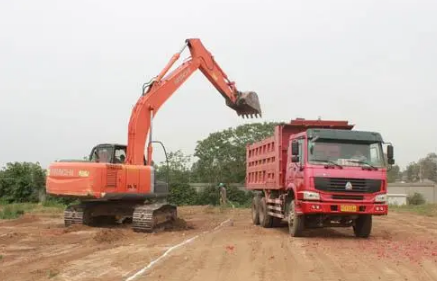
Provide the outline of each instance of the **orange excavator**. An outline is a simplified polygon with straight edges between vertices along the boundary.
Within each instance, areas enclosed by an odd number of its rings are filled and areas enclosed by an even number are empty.
[[[174,55],[162,71],[148,83],[143,85],[142,93],[133,110],[129,121],[127,145],[110,143],[99,144],[92,148],[89,159],[77,161],[71,160],[62,160],[51,164],[48,169],[46,184],[47,193],[54,196],[75,198],[80,200],[79,204],[68,206],[64,212],[64,222],[66,226],[73,224],[95,225],[100,222],[114,221],[121,217],[132,221],[132,228],[138,232],[152,231],[158,226],[177,220],[177,206],[168,202],[169,188],[169,183],[157,181],[152,163],[153,143],[159,142],[152,139],[152,121],[159,109],[184,82],[198,69],[203,73],[225,99],[225,104],[242,117],[258,117],[262,116],[258,95],[254,92],[240,92],[218,65],[211,54],[203,45],[199,38],[186,39],[183,49]],[[179,58],[186,46],[190,49],[191,57],[166,76],[169,70]],[[148,136],[147,158],[144,152]]]

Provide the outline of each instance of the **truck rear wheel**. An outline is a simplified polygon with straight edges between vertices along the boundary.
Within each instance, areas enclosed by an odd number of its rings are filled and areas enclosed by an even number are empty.
[[[252,220],[254,225],[259,225],[260,223],[260,207],[259,209],[260,203],[260,196],[256,195],[255,195],[253,199],[252,206]]]
[[[288,216],[288,222],[289,234],[293,237],[301,237],[304,229],[304,217],[303,215],[299,215],[296,213],[295,202],[293,199],[290,203],[290,210]]]
[[[260,225],[265,228],[270,228],[272,225],[272,216],[269,215],[267,206],[266,199],[265,197],[262,197],[260,201],[259,208],[259,215]]]
[[[355,220],[355,224],[353,227],[354,233],[356,237],[363,238],[368,238],[371,232],[372,226],[372,216],[370,215],[361,215]]]

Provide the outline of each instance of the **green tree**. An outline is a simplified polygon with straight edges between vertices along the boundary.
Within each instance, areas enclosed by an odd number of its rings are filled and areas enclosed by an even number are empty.
[[[199,159],[193,166],[193,175],[196,181],[212,183],[223,182],[243,183],[245,179],[246,159],[246,144],[261,140],[273,134],[276,123],[270,122],[263,123],[256,123],[241,125],[235,128],[230,128],[217,132],[212,133],[206,138],[197,142],[194,155]]]
[[[401,174],[400,173],[400,167],[397,165],[393,165],[391,171],[390,169],[387,173],[387,181],[390,183],[394,182],[399,179]]]
[[[415,182],[426,179],[431,180],[437,182],[437,153],[429,153],[425,157],[420,159],[416,162],[412,162],[407,166],[405,171],[406,175],[408,181]]]
[[[188,183],[190,180],[191,167],[190,166],[191,157],[185,155],[179,150],[178,150],[174,152],[169,152],[167,155],[167,160],[162,162],[158,164],[154,164],[156,171],[157,180],[158,179],[163,181],[167,181],[168,176],[170,182],[184,183]]]
[[[407,165],[406,169],[405,173],[406,172],[407,181],[411,182],[415,182],[419,180],[419,176],[420,168],[419,164],[415,162],[411,162],[411,163]]]
[[[172,203],[179,205],[191,205],[196,204],[197,200],[197,193],[195,189],[189,184],[190,180],[191,167],[190,166],[190,156],[186,156],[180,150],[168,153],[167,157],[167,161],[162,162],[158,165],[155,164],[157,181],[158,180],[167,182],[168,177],[170,190],[169,201]]]
[[[429,153],[427,156],[419,160],[420,172],[421,178],[424,179],[433,180],[431,181],[437,182],[437,164],[436,159],[437,161],[437,155],[434,153]]]
[[[38,202],[40,194],[45,193],[45,182],[46,174],[44,169],[42,169],[39,163],[22,162],[24,163],[17,162],[12,163],[7,163],[5,167],[0,172],[0,198],[5,201],[12,203],[13,202]]]

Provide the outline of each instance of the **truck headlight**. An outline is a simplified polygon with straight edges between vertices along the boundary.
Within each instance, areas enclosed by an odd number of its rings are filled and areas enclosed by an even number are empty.
[[[303,191],[302,193],[303,195],[303,199],[306,200],[320,200],[320,194],[316,192],[307,191]]]
[[[380,195],[376,195],[375,198],[375,202],[386,202],[387,200],[387,194],[378,194]]]

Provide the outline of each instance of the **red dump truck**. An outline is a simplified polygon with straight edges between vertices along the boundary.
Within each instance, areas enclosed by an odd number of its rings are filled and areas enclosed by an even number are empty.
[[[352,227],[356,237],[368,238],[372,228],[372,216],[387,215],[388,210],[387,199],[387,170],[394,164],[393,147],[390,143],[385,143],[379,132],[373,132],[352,130],[354,126],[345,121],[315,120],[306,120],[298,118],[288,123],[276,125],[273,136],[246,146],[246,188],[254,192],[252,208],[252,222],[266,228],[278,226],[283,220],[287,221],[290,235],[294,237],[302,236],[305,229],[327,227]]]

